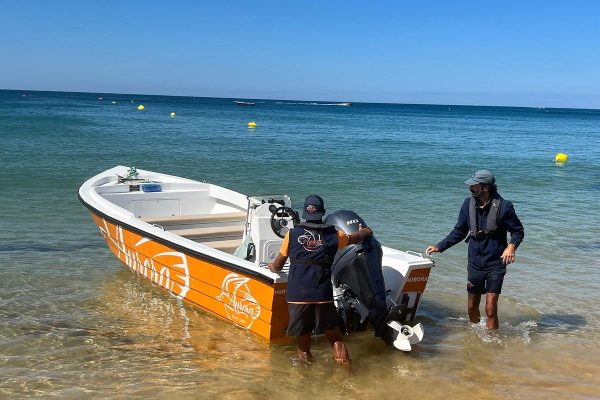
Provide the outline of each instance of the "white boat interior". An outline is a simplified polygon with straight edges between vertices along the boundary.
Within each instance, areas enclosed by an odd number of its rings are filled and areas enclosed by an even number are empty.
[[[107,171],[82,185],[80,196],[90,205],[103,214],[152,234],[161,236],[184,238],[186,247],[193,248],[195,244],[200,245],[199,249],[209,253],[211,249],[232,255],[237,254],[238,260],[264,267],[265,263],[269,262],[277,255],[282,238],[275,233],[272,227],[273,208],[291,207],[291,200],[285,195],[246,196],[216,185],[168,175],[139,170],[130,170],[126,167],[120,166]],[[278,221],[292,226],[291,216],[282,216]],[[253,250],[249,253],[247,248],[250,242]]]

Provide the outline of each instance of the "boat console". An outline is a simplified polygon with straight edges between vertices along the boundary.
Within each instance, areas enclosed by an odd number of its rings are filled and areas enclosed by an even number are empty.
[[[291,199],[286,195],[261,195],[261,196],[248,196],[248,213],[246,225],[246,229],[241,246],[237,249],[235,254],[255,263],[259,265],[263,265],[273,261],[278,254],[283,238],[287,232],[293,225],[295,217],[295,213],[291,208]]]

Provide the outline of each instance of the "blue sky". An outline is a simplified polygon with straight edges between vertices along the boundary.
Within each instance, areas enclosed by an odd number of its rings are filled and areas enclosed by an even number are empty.
[[[294,1],[134,1],[0,0],[0,89],[14,89],[133,93],[221,97],[412,103],[502,105],[600,108],[600,1]]]

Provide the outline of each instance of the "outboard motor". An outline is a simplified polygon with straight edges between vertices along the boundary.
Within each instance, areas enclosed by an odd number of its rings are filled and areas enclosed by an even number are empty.
[[[367,238],[360,244],[349,245],[337,253],[332,266],[332,281],[338,314],[343,322],[343,326],[348,334],[356,330],[364,330],[367,326],[371,326],[376,336],[402,350],[411,350],[410,344],[418,343],[423,335],[422,328],[419,324],[413,328],[399,323],[404,306],[392,304],[387,297],[382,267],[382,250],[381,245],[374,236]],[[352,211],[341,210],[328,215],[324,222],[329,225],[333,225],[347,234],[356,233],[359,229],[359,225],[367,226],[363,219]]]

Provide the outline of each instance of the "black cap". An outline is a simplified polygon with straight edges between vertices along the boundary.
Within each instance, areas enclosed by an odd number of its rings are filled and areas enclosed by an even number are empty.
[[[309,195],[305,200],[304,204],[303,215],[303,219],[308,220],[319,220],[323,217],[325,213],[324,202],[322,198],[317,195]]]

